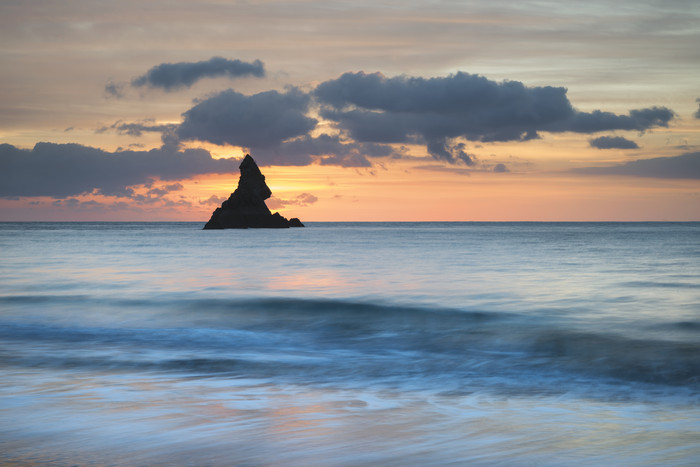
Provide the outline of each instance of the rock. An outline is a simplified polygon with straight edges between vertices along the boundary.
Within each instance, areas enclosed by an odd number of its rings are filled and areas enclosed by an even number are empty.
[[[272,192],[266,184],[264,176],[251,156],[247,154],[239,167],[241,173],[237,188],[221,206],[214,211],[210,220],[205,224],[204,229],[249,228],[274,228],[305,227],[296,217],[289,220],[277,213],[272,214],[264,202],[271,196]]]
[[[289,226],[292,227],[304,227],[303,223],[297,218],[291,218],[289,221]]]

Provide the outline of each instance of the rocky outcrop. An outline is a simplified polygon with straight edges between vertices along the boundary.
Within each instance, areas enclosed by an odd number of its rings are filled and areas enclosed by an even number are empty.
[[[298,218],[286,219],[278,213],[272,214],[264,202],[271,196],[272,192],[266,184],[264,176],[251,156],[247,154],[239,167],[241,173],[237,188],[221,206],[214,211],[210,220],[205,224],[204,229],[251,228],[274,228],[305,227]]]

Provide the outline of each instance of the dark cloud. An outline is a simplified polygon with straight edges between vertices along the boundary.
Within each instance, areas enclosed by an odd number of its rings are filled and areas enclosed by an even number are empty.
[[[124,122],[120,120],[109,126],[104,126],[94,131],[99,134],[111,130],[115,130],[118,134],[139,137],[145,132],[171,133],[179,126],[176,124],[154,124],[153,120],[148,120],[141,122]]]
[[[272,148],[257,148],[253,150],[257,161],[258,157],[264,165],[270,163],[284,164],[293,161],[297,163],[310,163],[315,159],[319,159],[322,165],[336,165],[344,167],[370,167],[371,163],[368,158],[379,157],[401,157],[399,153],[390,145],[374,143],[359,143],[352,141],[344,141],[337,135],[322,134],[316,137],[306,135],[280,144]]]
[[[467,154],[464,150],[466,146],[464,143],[460,143],[452,145],[448,144],[446,139],[439,140],[427,140],[427,150],[435,159],[442,160],[453,163],[456,161],[460,161],[469,166],[475,165],[476,161],[476,157],[472,155]]]
[[[73,211],[94,212],[103,212],[109,210],[114,211],[127,209],[131,211],[144,212],[140,206],[145,207],[153,208],[194,207],[191,203],[185,200],[173,200],[156,196],[135,194],[130,197],[132,202],[126,203],[122,201],[116,202],[100,202],[93,200],[81,200],[76,198],[58,199],[50,203],[50,206],[68,208]],[[46,203],[36,202],[39,205]]]
[[[274,148],[279,146],[283,141],[307,134],[316,127],[317,120],[306,115],[310,104],[310,96],[296,88],[290,88],[285,92],[269,91],[247,96],[231,90],[227,90],[201,101],[183,114],[184,120],[175,133],[180,139],[205,141],[222,145],[227,144],[249,148],[252,152],[256,148]]]
[[[204,141],[222,145],[226,144],[243,147],[254,156],[259,165],[307,165],[318,159],[323,165],[337,165],[347,167],[370,167],[371,163],[368,158],[393,156],[400,157],[400,153],[389,145],[371,142],[358,142],[342,139],[337,135],[321,134],[317,136],[309,135],[317,126],[317,120],[308,116],[312,96],[296,88],[290,88],[285,92],[269,91],[247,96],[231,90],[224,91],[199,102],[183,114],[184,120],[173,132],[179,139]]]
[[[432,156],[439,160],[473,162],[472,158],[450,142],[456,138],[484,142],[507,141],[525,141],[539,138],[538,132],[570,132],[591,133],[614,130],[631,130],[642,131],[658,126],[665,126],[675,117],[671,110],[661,107],[633,110],[627,115],[618,115],[598,110],[588,113],[575,110],[566,96],[567,89],[560,87],[528,87],[517,81],[495,82],[481,76],[460,72],[447,77],[427,78],[403,76],[388,78],[379,73],[369,74],[361,72],[344,74],[337,79],[324,82],[315,89],[314,94],[321,105],[321,114],[324,118],[334,121],[337,127],[358,142],[399,143],[423,142]]]
[[[145,74],[132,80],[132,86],[146,86],[162,88],[166,91],[173,91],[185,87],[189,87],[201,79],[225,76],[232,78],[248,76],[261,77],[265,76],[264,64],[259,59],[249,63],[238,60],[231,60],[220,57],[213,57],[206,61],[193,62],[165,63],[153,67]]]
[[[108,81],[104,88],[105,96],[109,98],[115,98],[120,99],[124,97],[124,84],[116,83],[112,81]]]
[[[103,203],[92,200],[84,201],[74,198],[68,198],[66,199],[59,199],[52,202],[51,205],[57,207],[66,207],[75,211],[96,211],[110,209],[114,208],[111,203]],[[40,202],[35,202],[38,204],[43,204]]]
[[[572,170],[577,173],[595,175],[619,175],[643,177],[663,178],[674,179],[700,179],[700,152],[696,152],[673,157],[663,157],[639,160],[628,162],[624,164],[610,167],[589,167],[576,169]]]
[[[359,153],[350,153],[352,154],[340,155],[332,155],[321,159],[320,161],[321,165],[332,165],[344,167],[372,167],[372,163],[363,155]]]
[[[199,149],[180,150],[166,146],[148,151],[125,151],[109,152],[76,144],[37,143],[32,150],[19,149],[9,144],[0,144],[0,197],[33,196],[47,196],[62,198],[93,192],[107,195],[126,196],[134,195],[129,186],[152,183],[155,178],[165,181],[177,180],[201,174],[214,173],[237,173],[239,161],[234,159],[214,159],[207,150]],[[172,184],[159,188],[169,192],[179,189],[179,184]]]
[[[623,137],[602,136],[597,138],[591,139],[589,141],[590,146],[595,148],[602,149],[638,149],[639,147],[636,142],[627,139]]]
[[[434,165],[430,164],[415,166],[414,169],[421,170],[425,170],[435,172],[441,172],[459,175],[468,176],[480,172],[509,173],[510,169],[504,163],[480,162],[476,160],[467,168],[457,165]]]
[[[700,119],[700,106],[696,112],[695,111],[694,117],[698,119]],[[695,100],[697,101],[696,102],[700,104],[700,98],[699,98]]]
[[[185,187],[179,183],[173,183],[175,184],[170,184],[155,188],[151,188],[147,193],[148,196],[164,196],[174,191],[180,191]]]
[[[588,113],[582,112],[578,112],[569,120],[552,124],[544,130],[553,132],[564,131],[569,131],[581,133],[593,133],[612,130],[625,130],[644,131],[656,127],[666,127],[674,117],[673,111],[664,107],[653,107],[651,108],[630,110],[628,115],[618,115],[608,112],[598,110]]]
[[[564,87],[529,87],[517,81],[496,82],[481,76],[461,72],[445,77],[426,78],[403,76],[388,78],[379,73],[369,74],[359,72],[346,74],[320,84],[310,94],[292,86],[283,92],[272,90],[247,96],[230,89],[197,101],[184,113],[181,124],[157,124],[152,120],[137,122],[117,122],[96,132],[112,130],[120,134],[139,137],[145,132],[160,132],[165,148],[176,148],[184,141],[197,141],[241,147],[254,156],[260,165],[307,165],[315,162],[346,167],[370,167],[374,157],[401,157],[402,149],[394,149],[397,144],[424,144],[428,153],[436,160],[505,172],[507,167],[485,165],[469,152],[465,141],[481,142],[524,141],[540,138],[539,132],[568,132],[591,133],[614,130],[643,131],[668,124],[675,116],[671,110],[661,107],[631,110],[626,116],[603,111],[580,112],[571,105]],[[226,74],[244,73],[241,63],[216,57],[205,62],[158,65],[134,82],[138,85],[161,86],[168,89],[191,84],[202,77]],[[590,139],[591,146],[601,148],[637,148],[635,143],[622,137],[604,137]],[[316,111],[335,126],[333,134],[318,134],[318,121],[311,112]],[[262,63],[258,62],[260,74],[264,73]]]

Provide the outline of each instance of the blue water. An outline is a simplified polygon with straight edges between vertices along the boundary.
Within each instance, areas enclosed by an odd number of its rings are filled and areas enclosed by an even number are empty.
[[[693,465],[700,463],[700,223],[309,223],[305,229],[201,231],[202,223],[0,223],[0,464],[99,465]]]

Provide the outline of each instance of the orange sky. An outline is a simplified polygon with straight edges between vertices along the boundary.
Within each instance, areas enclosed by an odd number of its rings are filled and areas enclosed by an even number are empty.
[[[238,179],[237,162],[229,159],[224,172],[217,160],[242,157],[248,151],[257,160],[273,192],[270,209],[306,221],[616,221],[655,220],[700,221],[700,30],[700,7],[685,4],[623,1],[613,10],[602,0],[581,4],[532,2],[413,2],[318,2],[276,0],[230,4],[205,0],[173,6],[158,0],[142,11],[134,0],[114,4],[82,1],[48,3],[41,10],[16,1],[0,6],[0,220],[111,220],[206,221],[215,207],[233,191]],[[456,102],[474,88],[477,95],[488,87],[503,93],[482,109],[452,108],[442,88],[452,90]],[[166,157],[178,159],[186,148],[204,150],[201,167],[184,164],[171,174]],[[128,150],[143,160],[123,169],[110,163]],[[168,76],[175,84],[157,80],[158,67],[174,64],[181,68]],[[570,105],[569,117],[543,121],[538,113],[556,113]],[[313,143],[327,144],[319,154],[293,148]],[[39,153],[36,143],[53,142],[55,154]],[[524,91],[509,102],[510,83],[521,86]],[[211,71],[217,58],[225,62],[228,72]],[[614,142],[610,148],[595,148],[600,137]],[[602,116],[596,126],[582,128],[582,123]],[[387,131],[373,133],[372,118]],[[523,141],[528,130],[536,130],[537,138]],[[163,158],[157,160],[149,150],[162,150]],[[431,128],[432,121],[444,121],[442,128]],[[165,149],[176,138],[179,149]],[[113,182],[100,170],[115,173]],[[472,78],[459,81],[460,71]]]
[[[404,161],[396,161],[381,169],[349,169],[316,165],[301,167],[269,167],[263,169],[274,196],[267,202],[272,211],[278,211],[287,217],[298,217],[305,221],[633,221],[649,220],[660,221],[698,220],[699,192],[697,182],[692,180],[645,180],[642,185],[635,177],[611,176],[595,177],[557,173],[451,173],[433,168],[419,169]],[[72,207],[68,200],[59,201],[65,206],[56,206],[57,199],[37,198],[35,204],[28,206],[21,200],[2,200],[0,206],[8,218],[16,220],[77,220],[206,221],[215,207],[236,188],[237,175],[204,176],[181,181],[184,188],[150,204],[92,196],[76,197],[88,205]],[[304,194],[312,194],[317,200],[309,204],[304,202]],[[211,203],[204,203],[213,196],[221,198]],[[99,201],[100,205],[89,205],[90,200]]]

